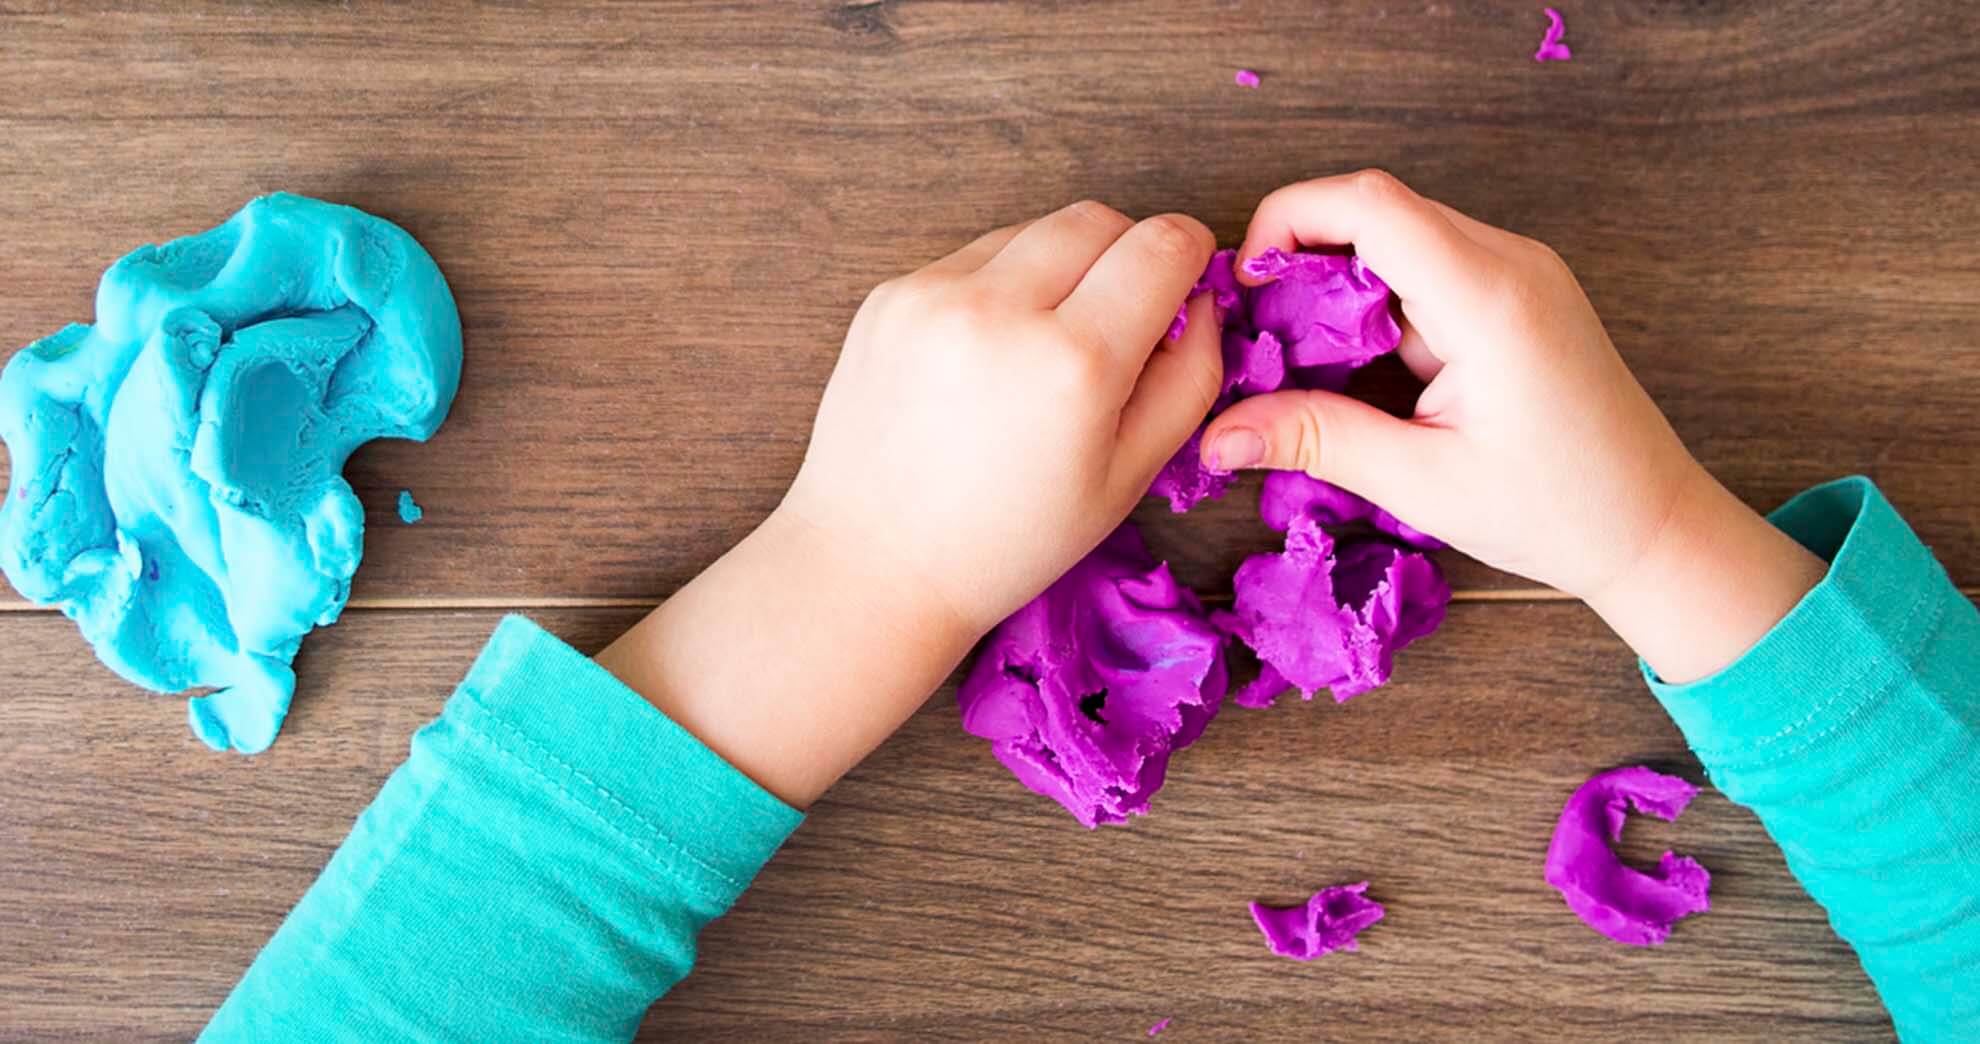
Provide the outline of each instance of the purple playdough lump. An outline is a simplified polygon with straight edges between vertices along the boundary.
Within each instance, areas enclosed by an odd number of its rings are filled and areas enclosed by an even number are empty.
[[[1443,619],[1451,591],[1434,563],[1422,554],[1381,541],[1335,541],[1310,511],[1291,518],[1283,553],[1251,556],[1236,572],[1234,609],[1213,614],[1213,623],[1254,650],[1263,666],[1259,679],[1246,686],[1235,699],[1243,707],[1268,707],[1289,684],[1309,699],[1323,687],[1340,703],[1388,682],[1396,652],[1436,629]]]
[[[1351,371],[1396,348],[1401,331],[1391,312],[1389,287],[1354,255],[1286,254],[1273,248],[1245,263],[1246,275],[1271,281],[1255,288],[1241,285],[1235,277],[1235,250],[1217,251],[1190,296],[1210,292],[1223,324],[1224,381],[1211,415],[1244,398],[1288,387],[1341,391]],[[1169,500],[1172,511],[1184,513],[1203,500],[1221,496],[1230,483],[1229,475],[1206,468],[1200,461],[1200,438],[1193,438],[1162,468],[1149,492]],[[1186,314],[1180,313],[1169,329],[1171,337],[1179,337],[1187,328]]]
[[[1648,873],[1626,866],[1608,845],[1619,840],[1629,809],[1674,822],[1699,791],[1686,781],[1638,765],[1602,772],[1581,785],[1568,800],[1560,816],[1545,862],[1545,880],[1560,892],[1571,910],[1597,932],[1624,944],[1644,946],[1664,943],[1677,919],[1709,910],[1710,873],[1692,859],[1665,851],[1656,872]]]
[[[1247,69],[1238,69],[1234,76],[1234,82],[1237,86],[1249,88],[1256,88],[1260,86],[1261,80],[1259,76],[1255,71]]]
[[[1543,9],[1549,21],[1549,25],[1545,31],[1541,42],[1533,57],[1536,62],[1557,61],[1569,61],[1572,57],[1572,53],[1568,46],[1562,42],[1564,35],[1564,19],[1558,10],[1549,7]]]
[[[1385,910],[1380,904],[1365,897],[1368,881],[1326,888],[1312,896],[1304,905],[1290,908],[1272,908],[1256,902],[1250,904],[1250,912],[1274,954],[1306,962],[1336,950],[1357,951],[1356,935],[1385,917]]]
[[[1146,813],[1150,796],[1162,785],[1170,755],[1194,742],[1221,706],[1227,685],[1223,637],[1211,627],[1197,598],[1149,556],[1136,529],[1125,524],[1063,577],[991,632],[958,693],[964,729],[993,743],[993,752],[1026,786],[1059,802],[1088,828]]]

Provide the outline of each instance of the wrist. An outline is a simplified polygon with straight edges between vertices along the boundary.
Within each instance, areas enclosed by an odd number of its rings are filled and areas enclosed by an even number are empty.
[[[779,578],[794,589],[834,628],[887,646],[911,668],[922,661],[941,661],[953,666],[985,632],[954,609],[936,588],[901,566],[898,556],[886,556],[842,538],[798,512],[780,506],[736,549],[760,575]]]
[[[804,808],[897,728],[953,670],[975,638],[909,584],[885,580],[874,564],[798,518],[779,512],[597,657],[597,661],[743,773],[794,807]]]
[[[1709,676],[1737,661],[1776,625],[1825,574],[1826,565],[1743,503],[1701,467],[1679,485],[1665,517],[1632,564],[1584,600],[1666,681],[1679,684]]]

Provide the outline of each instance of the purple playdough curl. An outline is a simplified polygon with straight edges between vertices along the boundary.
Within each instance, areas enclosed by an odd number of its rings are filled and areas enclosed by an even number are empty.
[[[1699,791],[1681,778],[1664,775],[1639,765],[1602,772],[1582,784],[1568,800],[1560,816],[1545,861],[1545,880],[1561,893],[1571,910],[1597,932],[1624,944],[1643,946],[1663,944],[1676,920],[1709,909],[1710,874],[1694,860],[1666,851],[1656,872],[1646,873],[1625,865],[1608,846],[1620,838],[1629,809],[1674,822]]]
[[[1217,251],[1189,296],[1210,292],[1221,320],[1224,380],[1211,411],[1212,417],[1240,399],[1289,387],[1341,391],[1352,371],[1397,347],[1401,330],[1390,310],[1390,288],[1354,255],[1284,253],[1272,248],[1244,263],[1245,274],[1270,281],[1256,288],[1243,286],[1236,278],[1234,250]],[[1160,470],[1149,493],[1168,499],[1172,510],[1182,514],[1203,500],[1221,496],[1231,483],[1228,474],[1211,470],[1200,463],[1200,431]],[[1187,328],[1186,304],[1170,327],[1169,336],[1178,338]]]
[[[1435,630],[1442,621],[1451,591],[1435,564],[1424,555],[1381,541],[1337,541],[1322,528],[1319,518],[1309,511],[1291,518],[1283,553],[1250,556],[1236,572],[1233,611],[1213,614],[1213,624],[1254,650],[1264,668],[1259,678],[1240,691],[1235,700],[1243,707],[1268,707],[1287,686],[1297,687],[1308,700],[1321,688],[1328,688],[1339,703],[1384,684],[1391,677],[1395,652]]]
[[[1029,788],[1056,800],[1088,828],[1146,813],[1151,795],[1162,785],[1170,755],[1195,741],[1221,705],[1227,685],[1223,637],[1209,624],[1198,599],[1149,556],[1135,527],[1125,524],[1063,577],[991,632],[957,695],[965,730],[993,742],[993,754]]]
[[[1543,39],[1533,57],[1536,62],[1557,61],[1569,61],[1572,57],[1572,53],[1568,46],[1562,42],[1564,35],[1564,19],[1558,10],[1549,7],[1542,9],[1550,22],[1543,35]]]
[[[1296,960],[1307,961],[1337,950],[1354,951],[1358,949],[1356,935],[1385,917],[1385,910],[1380,904],[1365,897],[1368,881],[1326,888],[1312,896],[1304,905],[1290,908],[1275,908],[1252,902],[1249,909],[1273,953]]]

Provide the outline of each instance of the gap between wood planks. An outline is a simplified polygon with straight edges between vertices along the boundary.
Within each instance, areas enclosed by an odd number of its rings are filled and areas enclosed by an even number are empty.
[[[662,600],[656,597],[600,597],[578,596],[517,597],[460,596],[456,597],[385,597],[353,598],[345,605],[348,611],[470,611],[576,609],[631,609],[652,607]],[[1535,589],[1486,589],[1453,591],[1453,602],[1566,602],[1576,600],[1571,596],[1555,590]],[[58,609],[22,602],[0,602],[0,613],[54,613]],[[1202,601],[1215,604],[1230,601],[1231,595],[1204,595]],[[1960,592],[1970,598],[1980,599],[1980,587],[1961,587]]]

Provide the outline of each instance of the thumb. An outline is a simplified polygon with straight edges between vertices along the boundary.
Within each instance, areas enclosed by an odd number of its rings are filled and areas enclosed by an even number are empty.
[[[1208,426],[1203,443],[1203,463],[1214,470],[1260,469],[1297,470],[1345,488],[1391,510],[1406,509],[1407,489],[1419,488],[1432,467],[1436,442],[1444,433],[1390,415],[1363,402],[1333,392],[1288,390],[1247,398],[1226,409]]]

